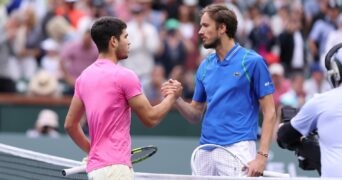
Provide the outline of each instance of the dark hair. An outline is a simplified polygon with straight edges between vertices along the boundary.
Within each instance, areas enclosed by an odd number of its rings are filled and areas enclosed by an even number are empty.
[[[222,24],[224,24],[225,25],[227,30],[226,33],[228,37],[233,38],[234,38],[237,30],[237,24],[238,24],[236,16],[234,12],[226,7],[225,5],[217,4],[212,4],[207,6],[201,11],[201,15],[205,14],[206,12],[209,16],[211,18],[215,21],[217,25]]]
[[[112,36],[113,36],[119,40],[120,40],[120,35],[122,34],[123,30],[127,28],[127,27],[126,23],[121,20],[117,18],[108,16],[104,16],[96,20],[91,29],[91,36],[97,47],[99,52],[107,52],[108,50],[108,43],[110,40]]]

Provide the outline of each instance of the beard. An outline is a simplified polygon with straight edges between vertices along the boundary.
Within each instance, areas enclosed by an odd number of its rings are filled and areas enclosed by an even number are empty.
[[[209,49],[215,49],[221,42],[219,38],[217,36],[214,40],[206,44],[203,44],[204,48]]]

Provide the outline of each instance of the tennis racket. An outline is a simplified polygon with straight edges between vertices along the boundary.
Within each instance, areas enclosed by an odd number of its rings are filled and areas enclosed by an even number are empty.
[[[157,147],[152,145],[149,146],[141,147],[133,149],[131,152],[131,161],[133,164],[138,163],[150,157],[156,153],[157,151]],[[65,169],[62,170],[62,175],[64,176],[68,176],[74,174],[81,173],[86,171],[86,166],[84,163],[83,165]]]
[[[249,167],[245,163],[241,161],[239,157],[227,149],[219,145],[213,144],[205,144],[199,146],[195,148],[191,156],[191,164],[192,174],[195,175],[202,175],[207,173],[203,172],[201,172],[198,167],[201,166],[201,162],[206,161],[210,162],[214,160],[229,162],[227,166],[228,167],[220,167],[220,171],[224,171],[227,175],[228,176],[233,176],[237,177],[246,176],[246,172],[241,170],[244,166]],[[264,171],[262,175],[262,176],[267,177],[282,177],[287,178],[291,176],[288,174],[271,171]],[[206,166],[205,169],[206,172],[208,168],[207,166],[202,164],[202,166]]]

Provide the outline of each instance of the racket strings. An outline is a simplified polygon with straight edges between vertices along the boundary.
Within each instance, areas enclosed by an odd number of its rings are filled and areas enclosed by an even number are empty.
[[[220,148],[216,148],[213,152],[214,160],[215,161],[217,165],[216,166],[218,173],[217,175],[232,176],[243,176],[244,174],[244,172],[242,170],[244,165],[241,162],[236,156],[230,153],[225,150]]]
[[[198,150],[196,154],[195,153],[194,164],[195,166],[193,174],[196,175],[206,175],[211,174],[219,176],[233,176],[237,177],[246,175],[246,172],[242,170],[244,166],[238,158],[234,155],[221,148],[216,148],[212,150],[204,150],[202,149]]]

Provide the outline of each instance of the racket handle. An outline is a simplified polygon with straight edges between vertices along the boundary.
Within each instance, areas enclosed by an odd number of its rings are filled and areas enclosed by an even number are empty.
[[[86,165],[81,165],[83,166],[78,166],[70,168],[64,169],[62,171],[62,175],[64,176],[68,176],[70,175],[79,173],[87,171],[86,170]]]
[[[290,175],[286,173],[282,173],[271,171],[264,171],[263,174],[264,177],[276,177],[285,178],[289,178],[290,176]]]

